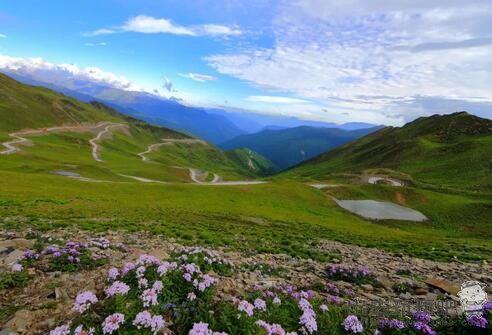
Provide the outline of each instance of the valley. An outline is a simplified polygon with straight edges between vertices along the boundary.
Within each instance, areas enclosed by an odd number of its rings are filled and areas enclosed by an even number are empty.
[[[367,265],[380,276],[390,279],[385,289],[375,285],[347,284],[345,288],[355,291],[365,303],[399,297],[411,304],[417,304],[416,288],[425,296],[431,297],[441,293],[425,282],[438,274],[428,266],[444,269],[438,272],[448,280],[458,282],[471,277],[467,273],[456,274],[457,269],[474,269],[476,278],[486,280],[492,258],[492,194],[489,188],[489,170],[485,163],[489,153],[490,133],[487,122],[460,114],[452,116],[473,128],[473,135],[452,130],[459,134],[449,139],[430,131],[420,138],[413,135],[398,141],[380,139],[383,135],[409,131],[404,128],[384,128],[279,173],[268,159],[250,149],[240,148],[227,152],[205,141],[170,129],[152,125],[125,115],[100,103],[83,103],[49,90],[20,84],[2,75],[0,94],[16,94],[15,99],[1,101],[0,114],[5,121],[0,126],[3,148],[0,157],[0,230],[3,236],[17,235],[32,241],[54,236],[80,240],[110,237],[112,242],[123,241],[132,247],[131,255],[111,249],[111,265],[120,266],[122,258],[133,259],[141,249],[167,257],[172,249],[196,247],[218,250],[225,259],[230,256],[241,269],[234,278],[240,285],[227,276],[221,276],[221,281],[230,285],[219,289],[223,296],[246,289],[255,282],[276,283],[290,282],[300,287],[308,287],[326,279],[323,271],[330,263],[357,266]],[[394,288],[405,281],[405,277],[368,258],[395,264],[403,262],[415,275],[408,296]],[[464,164],[456,155],[463,144],[474,147],[473,161],[477,163],[463,177],[454,172]],[[0,320],[19,320],[7,301],[0,300]],[[63,318],[64,312],[46,311],[39,303],[32,312],[33,317]],[[45,293],[50,274],[39,270],[40,279],[26,285],[29,292],[39,285]],[[433,168],[440,165],[447,166],[446,177],[439,178],[424,167],[424,163]],[[272,268],[271,273],[250,270],[260,261]],[[439,120],[431,119],[432,124],[455,124],[446,116]],[[86,274],[95,280],[101,276],[99,270],[87,270]],[[405,148],[396,156],[391,146],[403,144]],[[60,288],[74,294],[65,281],[57,282]],[[19,249],[7,249],[10,258]],[[26,303],[22,298],[16,299],[18,306]],[[10,237],[5,237],[0,243],[10,243]],[[19,102],[28,107],[19,109]],[[378,163],[372,158],[379,154]],[[32,114],[43,117],[29,118]]]

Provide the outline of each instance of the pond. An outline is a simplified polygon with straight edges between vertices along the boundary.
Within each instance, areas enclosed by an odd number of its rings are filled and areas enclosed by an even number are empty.
[[[425,215],[418,211],[392,203],[372,200],[335,200],[339,206],[351,212],[366,218],[380,220],[390,219],[395,220],[418,221],[416,222],[424,221],[428,219]]]

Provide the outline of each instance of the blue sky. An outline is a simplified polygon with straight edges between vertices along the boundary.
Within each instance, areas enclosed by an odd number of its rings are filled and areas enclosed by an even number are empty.
[[[302,118],[340,122],[363,121],[398,125],[422,115],[452,112],[465,109],[482,116],[491,117],[492,95],[492,7],[491,1],[421,0],[388,2],[381,0],[316,1],[312,0],[280,1],[251,0],[207,1],[108,0],[63,1],[3,0],[0,5],[0,68],[41,68],[45,70],[60,69],[74,76],[83,76],[118,87],[154,92],[165,97],[175,96],[192,105],[231,107],[269,113],[279,113],[298,116]]]

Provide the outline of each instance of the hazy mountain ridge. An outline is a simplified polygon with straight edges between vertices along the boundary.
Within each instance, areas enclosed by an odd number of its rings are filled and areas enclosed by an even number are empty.
[[[222,148],[227,149],[248,148],[268,158],[279,168],[284,169],[316,156],[325,151],[343,144],[377,130],[378,128],[363,129],[350,131],[334,128],[319,128],[307,126],[302,126],[298,127],[276,130],[264,130],[254,134],[242,135],[232,140],[221,145]]]

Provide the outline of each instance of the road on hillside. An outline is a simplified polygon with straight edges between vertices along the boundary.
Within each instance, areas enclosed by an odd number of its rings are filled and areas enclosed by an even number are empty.
[[[104,126],[105,128],[97,133],[96,137],[95,137],[89,141],[92,147],[92,156],[96,161],[101,162],[102,161],[99,155],[99,151],[100,147],[98,143],[104,136],[110,133],[111,128],[120,127],[126,127],[127,124],[107,122],[101,122],[95,125],[60,126],[47,128],[42,128],[11,133],[8,135],[15,139],[13,140],[1,143],[6,149],[0,152],[0,154],[13,154],[22,150],[18,146],[29,143],[29,139],[25,138],[24,136],[43,134],[60,131],[78,131],[76,132],[92,131]]]
[[[249,185],[267,183],[264,181],[223,181],[221,176],[213,172],[213,178],[210,182],[206,182],[205,180],[210,172],[194,168],[188,167],[175,167],[178,168],[184,168],[188,169],[190,174],[190,178],[193,182],[197,184],[208,185]],[[158,147],[166,145],[170,145],[179,143],[188,144],[197,144],[208,145],[208,143],[202,140],[198,139],[178,139],[169,138],[165,139],[162,139],[162,142],[151,144],[148,147],[146,151],[136,154],[143,160],[141,161],[150,162],[150,159],[146,155],[158,148]]]

